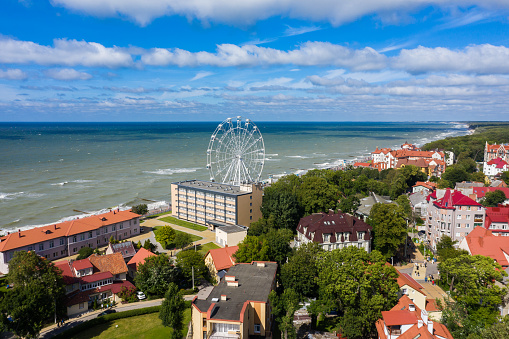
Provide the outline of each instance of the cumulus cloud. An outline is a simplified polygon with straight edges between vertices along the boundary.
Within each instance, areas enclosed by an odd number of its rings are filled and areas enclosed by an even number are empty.
[[[85,72],[81,72],[73,69],[66,68],[64,69],[50,69],[45,71],[46,76],[58,80],[68,81],[71,80],[88,80],[92,78],[92,75],[89,74]]]
[[[27,64],[32,63],[42,65],[84,66],[91,67],[106,67],[111,68],[132,66],[133,62],[131,55],[117,47],[109,48],[98,43],[74,40],[60,39],[55,39],[53,46],[45,46],[29,41],[21,41],[8,38],[0,38],[0,63],[9,64]]]
[[[336,26],[356,19],[361,17],[374,14],[385,18],[389,13],[393,16],[405,18],[405,14],[429,6],[442,7],[446,9],[455,8],[467,8],[473,6],[495,10],[509,10],[509,3],[498,0],[421,0],[417,1],[399,0],[369,0],[360,2],[356,0],[317,0],[313,1],[303,0],[245,0],[241,1],[219,0],[147,0],[143,1],[123,0],[51,0],[52,4],[91,15],[113,17],[121,16],[129,18],[142,25],[146,25],[158,17],[169,15],[179,15],[208,22],[219,22],[243,25],[248,24],[274,16],[286,16],[292,18],[320,21],[327,21]]]
[[[28,76],[26,73],[19,69],[8,69],[6,70],[0,70],[0,79],[17,80],[23,80],[27,78]]]
[[[142,55],[141,61],[147,65],[160,66],[175,65],[181,67],[214,66],[219,67],[247,67],[291,64],[301,66],[338,66],[354,70],[374,70],[386,67],[387,57],[378,53],[373,48],[353,49],[326,42],[307,42],[293,50],[286,51],[252,45],[240,46],[229,44],[222,44],[217,46],[216,53],[204,52],[191,52],[180,49],[167,49],[155,48]]]
[[[482,74],[509,74],[509,48],[502,46],[495,46],[488,44],[469,46],[462,50],[453,50],[441,47],[433,48],[429,48],[421,46],[411,50],[403,49],[398,56],[391,60],[393,67],[405,70],[414,74],[445,71],[448,72],[466,72]]]

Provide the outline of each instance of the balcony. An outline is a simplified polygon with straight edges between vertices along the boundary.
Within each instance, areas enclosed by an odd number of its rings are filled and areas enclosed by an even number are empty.
[[[209,339],[231,339],[235,338],[236,339],[240,339],[241,337],[240,333],[222,332],[213,332],[209,337]]]

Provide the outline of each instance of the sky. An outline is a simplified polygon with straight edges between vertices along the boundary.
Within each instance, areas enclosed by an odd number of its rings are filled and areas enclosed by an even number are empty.
[[[0,4],[0,121],[63,121],[218,121],[237,115],[259,121],[509,121],[509,0],[164,0],[2,0]]]

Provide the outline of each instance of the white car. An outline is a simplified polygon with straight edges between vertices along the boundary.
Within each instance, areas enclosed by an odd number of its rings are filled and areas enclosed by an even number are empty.
[[[141,300],[146,299],[146,298],[145,294],[141,291],[137,291],[137,293],[136,294],[138,299]]]

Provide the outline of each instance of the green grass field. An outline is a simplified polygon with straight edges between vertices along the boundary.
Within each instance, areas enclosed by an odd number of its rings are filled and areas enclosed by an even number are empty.
[[[159,316],[159,312],[155,313],[114,320],[108,323],[95,326],[71,338],[79,339],[98,338],[108,339],[125,338],[143,338],[148,339],[169,338],[172,331],[171,328],[162,326]],[[186,308],[184,315],[184,326],[183,335],[187,334],[187,326],[191,319],[191,308]]]
[[[170,211],[166,212],[155,214],[144,218],[147,219],[154,219],[161,216],[173,213]]]
[[[170,223],[187,228],[198,231],[202,231],[207,230],[207,227],[199,225],[189,222],[177,219],[177,218],[172,217],[168,216],[169,217],[160,218],[159,220]]]
[[[211,242],[204,244],[197,247],[198,252],[204,256],[210,249],[214,249],[221,248],[221,247],[212,242]]]

